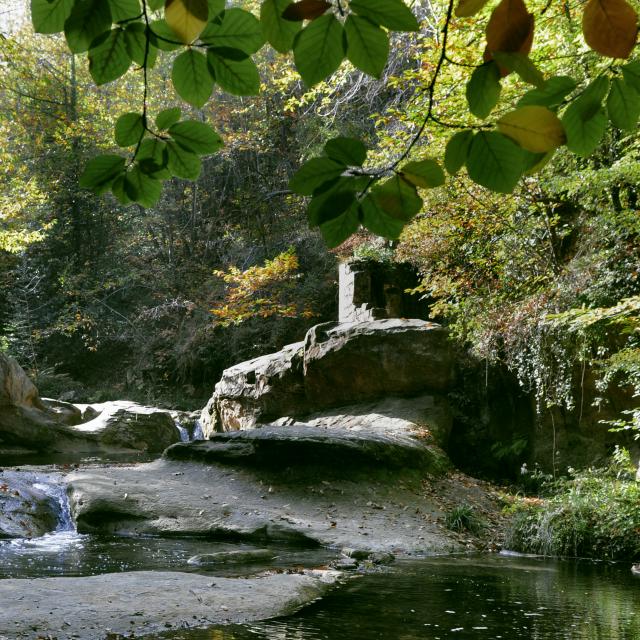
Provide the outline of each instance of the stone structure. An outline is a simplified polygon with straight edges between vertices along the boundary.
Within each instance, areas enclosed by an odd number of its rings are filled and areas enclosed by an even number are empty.
[[[411,318],[428,319],[428,304],[415,295],[405,292],[418,285],[418,278],[414,269],[407,264],[387,264],[374,261],[353,261],[339,264],[339,322],[350,323],[365,322],[386,318]]]

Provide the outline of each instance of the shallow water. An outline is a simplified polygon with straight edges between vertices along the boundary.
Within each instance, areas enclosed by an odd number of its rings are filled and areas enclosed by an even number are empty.
[[[158,637],[176,640],[442,640],[448,639],[561,640],[636,640],[640,638],[640,580],[631,576],[628,565],[612,565],[491,555],[487,556],[455,556],[398,562],[386,571],[358,577],[292,617],[255,624],[166,633]]]

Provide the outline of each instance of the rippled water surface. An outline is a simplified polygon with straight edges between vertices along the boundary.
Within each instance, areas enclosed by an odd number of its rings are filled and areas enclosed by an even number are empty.
[[[453,639],[604,640],[640,640],[640,580],[632,576],[627,565],[611,565],[498,556],[457,556],[396,563],[389,571],[358,577],[292,617],[258,624],[168,633],[161,637],[176,640],[435,640]]]

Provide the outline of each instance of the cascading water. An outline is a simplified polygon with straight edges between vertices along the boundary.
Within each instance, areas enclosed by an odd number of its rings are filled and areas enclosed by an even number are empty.
[[[202,426],[199,420],[196,420],[191,431],[180,423],[178,420],[175,420],[175,425],[179,432],[181,442],[187,442],[205,439],[203,431]]]
[[[205,440],[205,438],[201,422],[198,420],[195,421],[194,428],[192,438],[192,440]]]

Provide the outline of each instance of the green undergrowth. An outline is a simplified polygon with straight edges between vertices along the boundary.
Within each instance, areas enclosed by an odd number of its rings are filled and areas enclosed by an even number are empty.
[[[511,518],[504,547],[515,551],[555,556],[580,557],[607,560],[623,560],[636,561],[640,559],[640,482],[635,481],[635,470],[627,450],[617,449],[609,466],[605,468],[580,471],[570,470],[569,477],[543,483],[541,494],[545,497],[517,497],[506,509]]]

